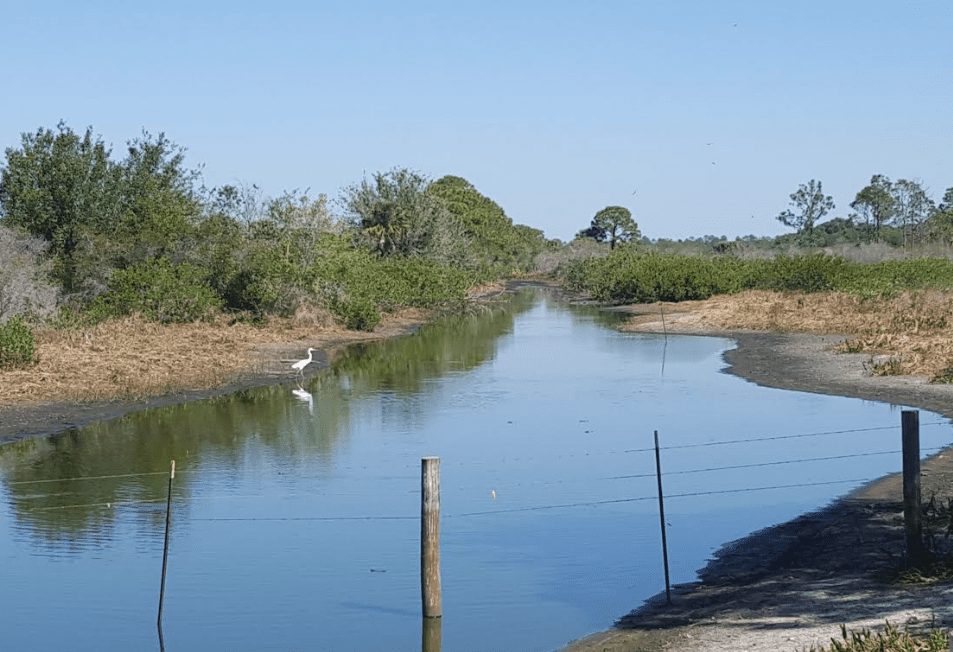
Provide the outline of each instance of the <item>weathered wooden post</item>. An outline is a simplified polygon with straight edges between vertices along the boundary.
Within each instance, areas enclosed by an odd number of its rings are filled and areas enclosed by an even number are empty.
[[[167,509],[165,527],[165,535],[162,570],[159,602],[157,622],[161,639],[161,629],[163,612],[164,596],[168,559],[169,542],[170,536],[171,512],[172,490],[175,468],[175,461],[172,459],[169,479],[167,501]]]
[[[422,458],[421,495],[421,581],[423,614],[424,618],[438,618],[442,616],[442,599],[440,569],[440,546],[439,542],[440,526],[440,486],[439,475],[440,459],[436,457]]]
[[[666,528],[662,484],[662,475],[661,471],[658,433],[656,430],[654,434],[655,440],[655,450],[657,470],[659,507],[660,514],[663,557],[667,603],[672,604],[670,585],[669,569],[667,553]]]
[[[919,412],[914,410],[903,410],[902,416],[903,497],[907,553],[910,562],[916,567],[920,567],[924,560],[924,549],[922,535],[921,508],[920,455],[919,438]]]

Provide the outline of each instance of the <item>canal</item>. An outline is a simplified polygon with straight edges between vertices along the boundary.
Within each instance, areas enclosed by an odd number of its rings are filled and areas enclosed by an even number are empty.
[[[416,650],[421,648],[419,560],[420,458],[441,457],[443,651],[547,652],[612,623],[664,588],[653,443],[655,430],[661,440],[672,581],[687,582],[721,544],[824,505],[864,482],[900,469],[900,408],[880,403],[763,388],[723,372],[722,353],[734,344],[718,338],[619,333],[610,314],[563,304],[544,292],[524,291],[504,304],[448,319],[402,339],[350,348],[331,368],[307,379],[168,408],[142,411],[110,422],[0,447],[0,650],[159,649],[156,622],[170,460],[176,460],[163,642],[168,651]],[[921,413],[921,446],[925,454],[950,442],[950,426],[935,414]]]

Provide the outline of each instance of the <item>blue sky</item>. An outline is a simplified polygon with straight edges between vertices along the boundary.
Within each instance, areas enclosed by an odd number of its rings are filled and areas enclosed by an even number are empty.
[[[257,184],[271,197],[295,188],[338,198],[342,188],[373,172],[406,166],[434,179],[449,174],[465,177],[515,220],[567,241],[605,205],[626,205],[647,237],[774,235],[788,230],[775,219],[799,185],[818,178],[838,205],[830,216],[847,216],[851,199],[876,174],[921,180],[937,201],[953,182],[953,11],[952,2],[637,2],[633,1],[325,2],[164,1],[0,2],[0,147],[19,147],[21,133],[54,127],[62,119],[78,133],[90,125],[120,155],[125,142],[145,131],[164,134],[188,150],[187,165],[203,165],[206,185]]]

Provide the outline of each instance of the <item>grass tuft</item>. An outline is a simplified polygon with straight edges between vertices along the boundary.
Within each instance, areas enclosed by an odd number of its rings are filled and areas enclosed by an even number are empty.
[[[935,628],[925,634],[911,634],[905,631],[901,631],[892,626],[887,622],[883,633],[874,633],[867,629],[863,629],[858,632],[848,632],[846,626],[842,625],[842,640],[832,639],[830,647],[809,648],[813,652],[947,652],[949,644],[948,634]]]

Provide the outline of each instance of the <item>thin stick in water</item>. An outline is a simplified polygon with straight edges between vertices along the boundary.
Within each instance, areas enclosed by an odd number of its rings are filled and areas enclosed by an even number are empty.
[[[172,491],[175,468],[175,461],[172,459],[168,486],[167,507],[165,530],[165,535],[162,570],[158,613],[157,622],[161,637],[161,629],[163,612],[164,598],[168,560],[168,555],[170,536],[171,514]]]
[[[655,430],[655,450],[657,470],[659,505],[660,514],[663,557],[667,603],[672,604],[667,550],[666,531],[666,527],[662,486],[662,476],[661,471],[658,432]]]

